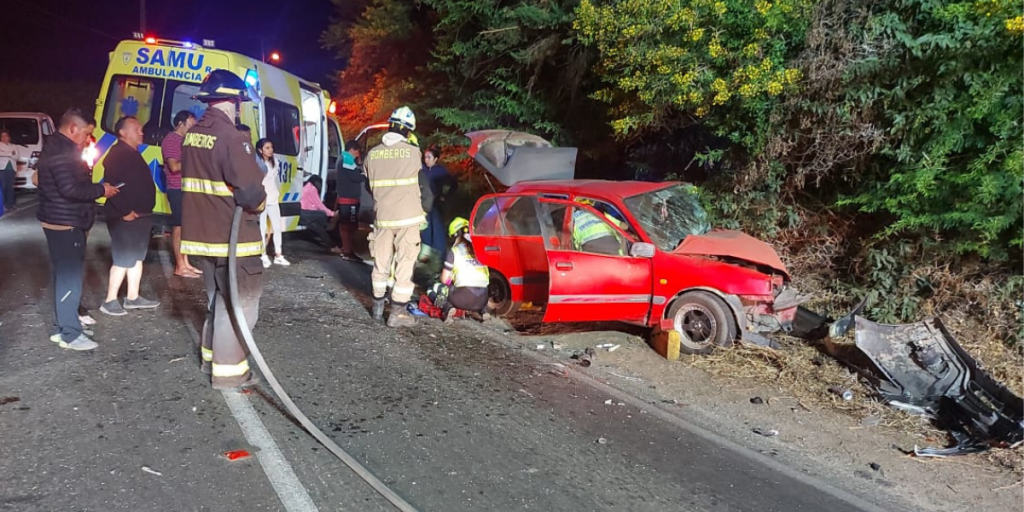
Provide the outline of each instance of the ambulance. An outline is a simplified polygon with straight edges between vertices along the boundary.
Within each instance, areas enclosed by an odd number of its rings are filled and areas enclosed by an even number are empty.
[[[137,35],[137,39],[121,41],[110,55],[109,63],[96,104],[95,118],[98,124],[94,133],[96,161],[93,166],[93,181],[103,182],[105,156],[117,139],[112,128],[121,116],[135,116],[143,126],[145,138],[139,150],[148,165],[157,189],[154,214],[165,215],[170,213],[162,164],[161,141],[173,129],[172,121],[177,111],[188,110],[201,118],[206,106],[193,98],[206,75],[214,69],[225,69],[238,75],[247,84],[252,101],[240,104],[240,121],[252,130],[254,143],[262,137],[272,141],[279,164],[280,207],[287,231],[298,229],[302,184],[310,176],[317,175],[326,182],[328,173],[343,149],[343,140],[338,123],[328,112],[335,110],[328,94],[319,84],[304,80],[284,70],[244,55],[214,48],[214,41],[204,40],[202,44],[186,41],[172,41]]]

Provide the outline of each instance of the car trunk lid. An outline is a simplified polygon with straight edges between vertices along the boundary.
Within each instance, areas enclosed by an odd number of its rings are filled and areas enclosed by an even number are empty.
[[[517,183],[527,181],[573,179],[577,156],[577,148],[555,147],[548,141],[535,135],[507,130],[482,130],[465,134],[471,140],[467,153],[505,186],[512,186]]]

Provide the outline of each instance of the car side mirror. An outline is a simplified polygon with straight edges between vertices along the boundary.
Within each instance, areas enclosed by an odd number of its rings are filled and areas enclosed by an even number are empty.
[[[653,244],[641,242],[637,242],[632,244],[629,250],[629,256],[637,258],[652,258],[655,254],[655,247]]]

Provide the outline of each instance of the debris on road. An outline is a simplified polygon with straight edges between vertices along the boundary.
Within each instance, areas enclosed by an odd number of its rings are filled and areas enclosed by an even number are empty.
[[[755,397],[750,398],[750,403],[757,405],[759,405],[764,404],[764,400],[759,396],[755,396]]]
[[[249,451],[242,449],[235,450],[231,450],[223,453],[222,456],[227,460],[233,462],[239,460],[243,460],[251,457],[251,453]]]
[[[611,375],[633,382],[642,382],[643,380],[642,378],[630,376],[622,375],[619,374],[614,372],[609,372],[612,374]]]
[[[827,388],[829,392],[836,395],[840,397],[845,401],[852,401],[854,397],[852,390],[846,389],[840,386],[831,386]]]
[[[1024,401],[985,373],[974,359],[966,353],[937,317],[907,325],[884,325],[856,317],[856,346],[877,366],[881,376],[876,386],[878,394],[892,407],[933,419],[936,425],[950,434],[954,444],[946,448],[914,448],[915,455],[923,457],[945,457],[986,451],[993,445],[1010,445],[1024,440]]]
[[[613,403],[614,402],[610,399],[606,399],[604,403],[606,405],[612,405]]]
[[[141,469],[144,472],[152,474],[158,476],[162,476],[162,473],[154,470],[150,468],[147,466],[142,466]]]
[[[774,437],[780,434],[778,430],[771,429],[767,429],[760,427],[756,427],[751,430],[755,433],[764,437]]]
[[[881,420],[878,416],[869,415],[861,420],[860,423],[863,426],[868,427],[872,427],[880,425]]]
[[[622,346],[617,344],[613,346],[608,348],[608,352],[613,352]]]
[[[537,344],[536,346],[536,350],[544,350],[545,346],[544,344]]]
[[[877,463],[873,462],[872,462],[868,464],[871,469],[875,471],[880,471],[881,469],[881,465]]]
[[[605,344],[600,344],[596,345],[596,349],[597,348],[609,349],[614,346],[614,344],[612,343],[603,343]]]
[[[597,445],[598,444],[607,444],[608,440],[606,438],[600,437],[596,440]]]
[[[182,356],[184,357],[179,357],[169,360],[168,363],[173,363],[181,361],[186,359],[186,357]]]
[[[5,405],[9,403],[13,403],[21,401],[19,397],[2,397],[4,398],[0,398],[0,405]]]

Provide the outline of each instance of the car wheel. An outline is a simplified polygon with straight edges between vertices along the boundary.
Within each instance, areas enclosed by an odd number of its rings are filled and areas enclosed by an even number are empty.
[[[510,285],[504,276],[491,269],[488,290],[489,297],[488,302],[488,308],[497,316],[507,316],[517,311],[522,303],[512,300]]]
[[[709,354],[717,347],[730,347],[737,336],[738,330],[734,316],[726,303],[710,293],[700,291],[686,292],[675,300],[670,307],[668,316],[673,322],[673,327],[680,335],[680,351],[687,354]]]

